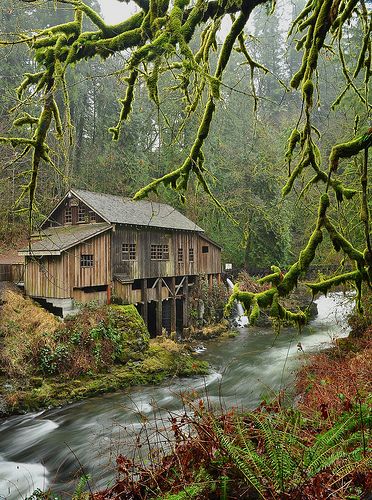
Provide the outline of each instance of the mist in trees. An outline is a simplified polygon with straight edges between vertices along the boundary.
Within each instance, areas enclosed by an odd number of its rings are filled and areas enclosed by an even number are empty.
[[[1,4],[0,37],[8,43],[2,47],[2,78],[4,91],[1,97],[0,135],[12,137],[13,121],[26,103],[29,113],[43,106],[43,94],[48,75],[33,99],[35,86],[26,82],[21,104],[13,93],[25,73],[34,74],[42,68],[53,67],[51,87],[65,133],[60,137],[50,121],[49,152],[38,166],[38,185],[43,187],[34,198],[34,223],[41,219],[53,202],[70,186],[129,196],[139,192],[172,203],[203,227],[224,249],[224,260],[252,269],[274,265],[287,270],[303,248],[316,237],[319,198],[326,184],[337,196],[328,209],[328,223],[322,219],[320,230],[325,226],[323,246],[311,248],[311,258],[336,262],[332,248],[341,249],[353,260],[353,252],[339,240],[344,237],[363,252],[368,224],[360,215],[360,206],[366,208],[360,182],[363,166],[363,152],[370,146],[370,134],[348,154],[343,150],[340,158],[350,158],[328,173],[326,161],[334,145],[360,136],[368,123],[371,107],[368,101],[368,75],[370,71],[370,12],[366,3],[349,1],[348,5],[329,2],[295,2],[292,7],[279,3],[271,13],[270,5],[260,1],[224,6],[178,3],[172,9],[167,4],[140,2],[138,14],[114,28],[104,25],[97,2],[38,3],[7,0]],[[34,187],[28,180],[35,168],[30,165],[30,157],[4,138],[2,142],[1,195],[2,232],[26,223],[12,208],[27,209],[26,197],[17,204],[23,185],[29,186],[24,193],[33,193]],[[359,259],[357,281],[368,279],[368,261]],[[77,36],[64,28],[53,30],[55,25],[69,26],[75,16],[75,24],[84,21]],[[17,34],[36,33],[35,41],[22,44]],[[56,63],[64,65],[64,84],[59,83]],[[226,48],[229,37],[235,37],[225,61],[221,55]],[[168,37],[168,46],[160,44],[157,37]],[[25,121],[22,131],[38,127]],[[177,36],[176,18],[185,34]],[[58,56],[54,37],[64,48]],[[135,39],[121,43],[128,31]],[[288,29],[295,20],[294,29],[287,42]],[[231,29],[220,22],[230,17]],[[237,30],[240,15],[243,19],[242,26]],[[328,21],[321,27],[321,15]],[[206,117],[207,131],[201,130]],[[298,92],[290,91],[291,86],[302,90]]]

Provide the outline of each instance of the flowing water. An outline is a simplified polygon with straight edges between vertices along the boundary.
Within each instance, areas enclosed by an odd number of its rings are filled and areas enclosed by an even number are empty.
[[[37,488],[46,489],[49,485],[64,498],[70,498],[74,479],[84,474],[90,474],[94,479],[93,488],[104,488],[114,476],[115,457],[120,453],[131,453],[131,446],[145,421],[149,429],[162,419],[165,425],[169,420],[170,413],[182,414],[184,410],[179,394],[186,391],[196,391],[210,402],[218,405],[254,408],[264,396],[293,385],[293,371],[305,353],[327,347],[334,338],[346,335],[345,317],[352,307],[352,300],[346,301],[342,294],[333,294],[317,301],[319,314],[301,334],[293,329],[284,329],[277,337],[271,329],[257,328],[241,328],[237,337],[226,340],[207,342],[205,351],[198,356],[208,361],[212,368],[209,376],[169,380],[161,385],[135,387],[125,391],[93,398],[61,408],[9,418],[0,425],[0,500],[18,500],[24,498]],[[154,445],[160,435],[155,433],[148,437]]]

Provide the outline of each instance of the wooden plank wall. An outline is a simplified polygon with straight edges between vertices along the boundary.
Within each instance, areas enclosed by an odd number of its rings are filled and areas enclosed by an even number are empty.
[[[69,254],[64,254],[60,256],[49,256],[40,258],[26,257],[25,280],[25,290],[26,294],[35,297],[43,297],[66,298],[71,297],[71,291],[68,265],[67,265],[69,258]]]
[[[24,278],[24,268],[25,268],[24,264],[0,264],[0,281],[6,281],[18,283],[23,282]]]
[[[110,234],[106,232],[91,239],[63,253],[59,256],[47,256],[39,258],[30,257],[26,257],[25,286],[25,290],[28,295],[36,297],[73,298],[73,289],[94,286],[100,286],[107,285],[111,282],[110,263]],[[80,264],[81,254],[86,254],[93,255],[94,263],[93,267],[82,268]]]
[[[50,216],[50,217],[42,226],[43,228],[53,226],[58,226],[65,225],[65,212],[66,208],[72,208],[72,224],[80,224],[96,222],[105,222],[97,213],[95,216],[95,221],[90,220],[90,215],[91,209],[81,201],[74,197],[70,198],[66,197],[58,207],[54,211]],[[78,222],[78,207],[82,205],[85,209],[86,218],[85,222]]]
[[[113,275],[120,274],[131,279],[152,278],[204,274],[217,274],[221,272],[221,250],[217,246],[201,237],[198,233],[187,231],[170,231],[140,228],[133,228],[117,225],[113,235],[112,253]],[[167,244],[169,248],[169,260],[165,261],[157,260],[151,260],[151,244]],[[136,243],[136,260],[122,261],[122,243]],[[183,262],[178,262],[178,248],[183,248]],[[194,248],[194,262],[189,261],[189,248]],[[202,246],[208,246],[208,253],[202,253]]]
[[[110,232],[105,232],[71,249],[73,253],[73,261],[71,269],[73,276],[72,282],[74,287],[78,288],[107,285],[111,282]],[[81,267],[81,255],[85,255],[93,255],[94,263],[93,267]]]

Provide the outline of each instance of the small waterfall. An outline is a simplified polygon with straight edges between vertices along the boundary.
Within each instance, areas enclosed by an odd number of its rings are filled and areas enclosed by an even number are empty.
[[[241,303],[237,301],[235,301],[236,311],[236,317],[234,318],[234,322],[235,322],[237,327],[240,328],[247,326],[249,324],[249,320],[247,316],[245,314],[244,309]],[[227,283],[231,291],[232,289],[233,291],[234,286],[232,282],[229,278],[226,279]]]

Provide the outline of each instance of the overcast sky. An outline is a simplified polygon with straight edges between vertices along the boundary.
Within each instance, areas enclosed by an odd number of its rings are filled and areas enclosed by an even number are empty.
[[[116,0],[99,0],[100,6],[101,4],[102,14],[106,22],[110,24],[115,24],[127,18],[136,11],[136,6],[134,2],[130,2],[130,4]]]

